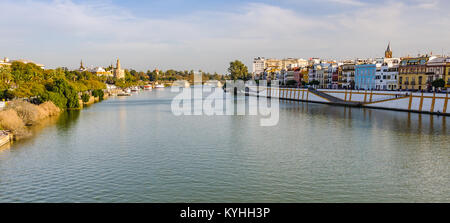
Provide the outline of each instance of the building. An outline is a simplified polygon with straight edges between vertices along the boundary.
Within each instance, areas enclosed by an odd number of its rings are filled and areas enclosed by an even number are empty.
[[[0,60],[0,66],[9,66],[13,63],[11,62],[18,62],[22,63],[27,64],[29,63],[34,64],[40,68],[43,69],[45,69],[45,65],[36,63],[30,60],[22,59],[10,61],[8,58],[4,58],[3,60]]]
[[[450,58],[448,57],[447,56],[446,65],[446,70],[445,74],[446,73],[445,77],[446,85],[445,87],[448,88],[450,88]]]
[[[427,63],[426,69],[427,81],[428,83],[432,83],[434,81],[439,79],[443,79],[445,81],[449,80],[447,79],[446,78],[446,74],[447,62],[450,58],[446,57],[435,57],[437,58],[430,59]]]
[[[87,70],[86,69],[83,64],[83,61],[81,60],[79,69],[78,70],[79,72],[83,72]]]
[[[308,67],[304,67],[302,68],[296,68],[293,73],[294,77],[294,80],[297,82],[298,86],[302,86],[302,82],[308,83]]]
[[[272,78],[277,77],[281,80],[283,79],[283,75],[282,70],[291,70],[298,67],[303,67],[307,66],[308,62],[307,60],[294,58],[278,59],[267,59],[263,57],[258,57],[253,59],[253,71],[252,75],[254,79],[268,79]]]
[[[390,46],[390,43],[389,43],[385,52],[385,58],[392,58],[393,54]]]
[[[258,58],[254,58],[253,63],[253,69],[252,78],[255,79],[260,79],[263,75],[265,71],[265,58],[263,57],[256,57]]]
[[[113,75],[110,71],[106,71],[103,67],[96,67],[88,70],[90,71],[90,72],[98,76],[114,77],[113,76]]]
[[[435,58],[427,55],[423,55],[416,57],[410,57],[402,58],[398,70],[399,70],[398,83],[398,89],[403,90],[426,90],[431,88],[431,83],[427,83],[428,77],[426,73],[427,67],[427,62],[431,59]]]
[[[118,79],[122,79],[125,78],[125,71],[122,69],[121,68],[120,60],[118,58],[117,61],[116,68],[114,68],[113,72],[113,76]]]
[[[377,68],[377,64],[371,63],[373,64],[363,64],[355,65],[355,88],[359,90],[374,90],[376,86],[375,83],[376,72]]]
[[[355,81],[355,62],[353,61],[344,61],[343,65],[342,66],[342,88],[349,89],[354,89]]]
[[[376,84],[375,90],[396,90],[398,87],[398,68],[399,64],[397,63],[383,63],[380,68],[377,67],[375,84]]]
[[[11,66],[10,60],[6,57],[5,58],[1,60],[0,58],[0,67]]]

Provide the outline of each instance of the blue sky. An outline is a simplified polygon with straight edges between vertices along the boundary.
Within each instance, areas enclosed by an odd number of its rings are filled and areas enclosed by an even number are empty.
[[[75,69],[81,58],[89,66],[108,65],[119,56],[124,67],[144,70],[157,68],[162,69],[200,69],[211,72],[225,73],[229,62],[235,59],[243,60],[251,69],[252,58],[259,56],[283,58],[287,57],[339,59],[362,58],[382,56],[388,42],[391,41],[395,57],[431,52],[435,54],[450,53],[450,13],[450,2],[445,0],[366,0],[321,0],[311,1],[299,0],[259,1],[208,1],[204,0],[192,1],[170,0],[140,1],[94,0],[47,0],[43,1],[29,0],[0,0],[0,36],[0,57],[32,59],[49,67],[65,66]]]

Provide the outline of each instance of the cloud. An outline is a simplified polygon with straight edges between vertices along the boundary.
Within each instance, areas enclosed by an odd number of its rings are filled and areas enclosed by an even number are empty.
[[[317,8],[317,13],[305,13],[300,9],[273,4],[255,3],[244,3],[232,10],[217,11],[213,10],[194,11],[183,14],[171,14],[163,18],[137,16],[129,9],[102,2],[87,2],[77,3],[67,0],[49,2],[27,1],[5,1],[0,9],[0,35],[5,38],[0,44],[3,53],[10,57],[26,57],[48,65],[49,67],[66,66],[74,68],[81,58],[89,64],[98,65],[107,65],[119,56],[124,66],[143,70],[158,67],[162,69],[200,69],[212,72],[224,73],[229,61],[236,59],[243,60],[249,67],[253,58],[257,56],[276,57],[302,57],[306,58],[317,56],[328,58],[345,58],[381,56],[388,41],[391,41],[396,55],[410,54],[431,49],[440,52],[443,47],[448,46],[450,31],[446,28],[450,21],[448,13],[450,8],[448,4],[438,1],[386,1],[374,3],[351,0],[326,0],[356,8],[324,11]]]
[[[365,3],[357,0],[327,0],[334,3],[335,3],[347,5],[360,6],[366,5]]]

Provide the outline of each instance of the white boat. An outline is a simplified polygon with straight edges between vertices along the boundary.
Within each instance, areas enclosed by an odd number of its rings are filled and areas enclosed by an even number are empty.
[[[159,84],[154,87],[156,88],[162,88],[166,87],[162,84]]]
[[[138,87],[134,87],[130,90],[133,92],[135,92],[139,91],[139,88]]]

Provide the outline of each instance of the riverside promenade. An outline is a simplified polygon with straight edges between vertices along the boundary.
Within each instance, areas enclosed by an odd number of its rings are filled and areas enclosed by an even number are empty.
[[[261,87],[257,90],[254,88],[250,88],[249,95],[263,97],[275,97],[284,100],[290,100],[329,104],[354,107],[362,107],[383,109],[432,114],[450,116],[449,95],[447,94],[413,92],[391,91],[378,91],[356,90],[321,89],[278,88],[268,88],[262,89]]]

